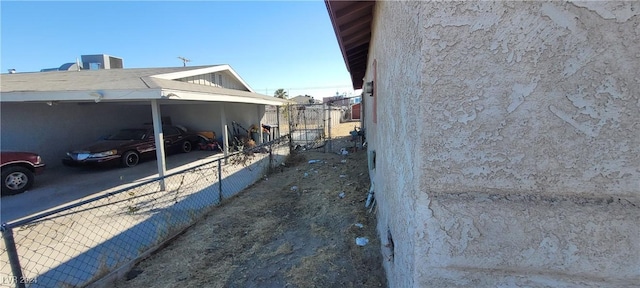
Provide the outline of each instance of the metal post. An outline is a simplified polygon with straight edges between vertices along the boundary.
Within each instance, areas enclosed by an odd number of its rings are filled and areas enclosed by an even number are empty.
[[[293,146],[293,130],[292,113],[292,108],[291,110],[292,105],[288,105],[284,108],[287,109],[288,119],[289,123],[289,141],[290,153],[291,153],[294,147]]]
[[[7,228],[6,224],[2,224],[0,230],[2,230],[2,234],[4,241],[11,268],[15,282],[16,287],[21,288],[26,288],[24,281],[20,280],[24,279],[19,261],[19,257],[17,251],[14,239],[13,232],[12,228]]]
[[[274,165],[273,164],[274,161],[273,160],[272,145],[273,142],[268,142],[268,148],[269,146],[268,153],[269,153],[268,160],[269,158],[268,166],[266,170],[266,174],[265,175],[270,173]]]
[[[264,105],[256,105],[258,114],[258,128],[257,126],[258,132],[258,138],[256,142],[256,145],[259,145],[263,143],[262,122],[264,114],[265,113],[261,113],[261,108],[263,108],[266,106]],[[250,138],[252,137],[252,133],[250,133]]]
[[[333,151],[332,146],[332,138],[331,131],[332,127],[331,114],[332,113],[330,105],[331,102],[330,102],[326,104],[328,115],[327,119],[328,123],[328,139],[329,137],[328,144],[328,148],[329,152],[331,152]]]
[[[219,158],[218,161],[218,178],[219,186],[218,184],[219,194],[219,204],[221,203],[223,199],[222,186],[222,167],[221,162],[222,162]]]
[[[307,124],[306,117],[307,115],[306,110],[303,110],[303,120],[304,124],[305,142],[305,146],[308,146],[309,145],[308,136]],[[306,148],[308,147],[304,147]]]
[[[270,141],[280,137],[280,107],[282,106],[276,106],[276,114],[277,120],[276,118],[277,130],[278,131],[277,136],[275,132],[276,129],[270,129],[273,130],[269,132],[271,132],[271,137]]]
[[[321,115],[323,124],[322,127],[323,130],[322,130],[324,142],[324,150],[323,148],[324,153],[326,153],[328,149],[328,141],[331,140],[327,138],[328,132],[329,131],[327,131],[329,127],[327,124],[327,107],[326,103],[323,103],[322,106],[322,113]]]

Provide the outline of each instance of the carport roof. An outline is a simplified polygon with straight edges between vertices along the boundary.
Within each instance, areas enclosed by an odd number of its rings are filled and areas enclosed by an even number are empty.
[[[209,101],[280,105],[289,101],[256,93],[247,85],[229,65],[152,68],[111,69],[43,72],[6,74],[0,75],[0,102],[85,101],[107,102],[120,101],[135,101],[159,99],[177,101]],[[244,88],[243,90],[231,89],[190,83],[176,80],[182,78],[206,74],[215,72],[223,72],[240,82]]]

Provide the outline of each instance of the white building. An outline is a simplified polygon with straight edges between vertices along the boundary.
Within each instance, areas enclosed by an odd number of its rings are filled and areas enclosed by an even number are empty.
[[[640,281],[640,108],[638,72],[640,68],[640,5],[636,2],[592,2],[376,1],[325,1],[355,90],[363,87],[364,125],[371,160],[370,175],[375,187],[378,226],[389,287],[636,287]]]

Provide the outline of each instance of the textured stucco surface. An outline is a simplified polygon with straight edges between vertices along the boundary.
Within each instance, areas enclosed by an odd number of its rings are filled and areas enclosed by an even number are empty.
[[[439,283],[446,286],[455,285],[489,285],[506,284],[515,279],[520,279],[519,283],[540,286],[569,286],[574,285],[596,287],[638,284],[640,249],[638,238],[640,234],[638,207],[627,200],[618,198],[550,197],[510,194],[512,195],[476,193],[450,193],[431,196],[430,208],[433,216],[418,229],[427,232],[416,240],[424,250],[416,249],[416,259],[435,269],[425,269],[418,274],[422,284]],[[493,276],[494,272],[510,275],[503,279]],[[479,272],[492,276],[485,280]]]
[[[431,124],[422,140],[428,155],[424,166],[428,171],[431,189],[441,191],[513,189],[552,193],[575,193],[627,195],[638,194],[640,148],[640,113],[638,68],[640,60],[638,16],[622,22],[604,19],[597,13],[570,3],[557,2],[497,3],[482,2],[450,4],[425,3],[422,8],[422,33],[426,39],[422,52],[425,57],[422,86],[425,95],[433,95],[421,101],[431,116],[426,122]],[[619,3],[623,10],[640,9],[638,2]]]
[[[376,98],[377,102],[377,123],[373,123],[373,98],[365,96],[365,124],[370,149],[377,152],[376,170],[372,171],[378,201],[379,231],[384,244],[388,244],[388,230],[393,238],[393,246],[382,246],[390,287],[428,286],[606,286],[622,286],[640,283],[640,137],[640,21],[640,4],[633,2],[421,2],[376,2],[367,81],[373,80],[372,61],[377,60]]]
[[[411,287],[414,269],[421,269],[415,266],[414,252],[415,238],[410,236],[415,235],[418,226],[413,199],[416,191],[420,190],[419,183],[420,143],[418,134],[423,127],[419,122],[419,116],[423,108],[416,104],[422,96],[420,84],[422,67],[420,51],[422,43],[421,37],[414,37],[420,33],[417,9],[421,6],[419,2],[377,2],[376,19],[373,24],[374,31],[369,60],[377,59],[376,104],[378,110],[377,117],[377,124],[373,124],[372,113],[374,97],[365,96],[366,121],[365,126],[370,150],[376,150],[376,167],[373,177],[375,182],[379,222],[378,228],[384,243],[388,243],[387,235],[390,234],[396,246],[384,248],[383,255],[387,258],[386,263],[388,280],[391,287]],[[368,71],[370,80],[373,76],[372,71]],[[380,54],[385,56],[376,58]]]

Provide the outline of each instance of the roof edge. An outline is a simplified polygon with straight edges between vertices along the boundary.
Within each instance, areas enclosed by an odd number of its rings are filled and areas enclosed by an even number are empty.
[[[153,77],[170,80],[175,80],[181,78],[195,76],[210,73],[226,71],[233,75],[236,80],[240,82],[249,92],[255,93],[255,91],[240,77],[238,73],[233,70],[230,65],[226,64],[216,65],[208,67],[190,70],[175,72],[153,75],[148,77]]]
[[[371,27],[373,24],[373,16],[375,12],[376,1],[353,1],[331,0],[325,0],[325,4],[341,51],[347,68],[351,76],[352,85],[354,89],[361,89],[363,85],[368,61],[369,48],[371,44]]]

